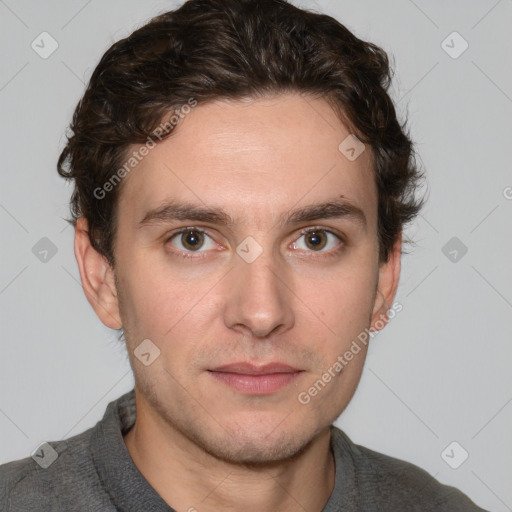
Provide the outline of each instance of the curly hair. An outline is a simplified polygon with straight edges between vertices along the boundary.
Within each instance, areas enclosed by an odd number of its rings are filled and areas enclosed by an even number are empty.
[[[58,172],[63,177],[74,180],[74,189],[70,203],[72,218],[67,220],[74,225],[80,216],[88,220],[90,244],[115,266],[114,246],[117,204],[122,185],[109,187],[107,199],[94,191],[113,178],[133,144],[147,142],[162,121],[193,98],[199,105],[215,99],[259,98],[269,94],[292,92],[305,93],[325,99],[350,131],[371,148],[378,199],[378,237],[380,262],[387,261],[394,243],[402,233],[404,225],[416,216],[424,203],[416,194],[422,175],[416,163],[413,145],[403,125],[398,122],[394,105],[387,91],[391,83],[392,73],[386,52],[374,44],[359,39],[334,18],[295,7],[285,0],[189,0],[179,8],[160,15],[109,48],[93,72],[83,97],[76,107],[65,146],[58,160]],[[173,132],[172,125],[160,140]]]

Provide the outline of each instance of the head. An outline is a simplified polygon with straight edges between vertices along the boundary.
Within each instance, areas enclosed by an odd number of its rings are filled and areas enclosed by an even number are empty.
[[[387,92],[392,74],[385,51],[359,39],[333,18],[301,10],[282,0],[189,0],[180,9],[161,15],[109,49],[100,61],[74,114],[70,136],[58,162],[59,174],[75,182],[71,221],[76,227],[75,250],[85,293],[103,323],[124,333],[139,397],[148,412],[214,456],[236,462],[261,462],[291,457],[334,421],[350,401],[359,381],[367,348],[366,343],[340,371],[330,370],[364,330],[383,327],[398,285],[403,228],[418,212],[422,203],[414,196],[420,175],[414,161],[413,146]],[[240,392],[218,380],[212,370],[233,362],[284,363],[300,371],[289,384],[276,391],[260,394]],[[307,405],[297,398],[329,371],[332,378]],[[136,355],[142,340],[150,340],[151,364],[145,365]]]

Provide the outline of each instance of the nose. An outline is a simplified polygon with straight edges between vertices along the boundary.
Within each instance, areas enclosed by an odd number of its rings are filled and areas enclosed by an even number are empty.
[[[286,282],[286,277],[273,262],[271,256],[264,252],[255,261],[248,263],[239,257],[235,263],[235,268],[228,274],[228,278],[224,284],[225,301],[224,312],[224,321],[227,327],[236,330],[252,337],[262,338],[284,332],[294,326],[294,315],[292,305],[293,295],[290,289],[290,284]]]

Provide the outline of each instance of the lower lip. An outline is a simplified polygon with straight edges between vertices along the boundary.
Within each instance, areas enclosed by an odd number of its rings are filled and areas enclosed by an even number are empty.
[[[275,392],[286,386],[296,379],[301,372],[299,371],[291,373],[279,373],[255,375],[241,374],[225,372],[210,371],[213,377],[242,393],[254,395],[263,395]]]

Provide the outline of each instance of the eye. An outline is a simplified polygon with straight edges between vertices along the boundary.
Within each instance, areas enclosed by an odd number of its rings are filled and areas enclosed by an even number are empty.
[[[292,243],[292,248],[309,252],[326,253],[336,253],[343,248],[342,238],[338,235],[328,230],[321,228],[309,228],[302,231],[300,238]],[[213,239],[204,231],[200,229],[191,227],[182,229],[172,234],[167,238],[166,243],[170,243],[175,249],[185,257],[189,257],[192,253],[204,253],[209,250],[215,249],[217,245]]]
[[[339,236],[327,230],[319,228],[310,228],[310,229],[303,231],[298,241],[293,242],[292,247],[296,249],[317,252],[328,252],[341,246],[341,240]]]
[[[193,228],[186,228],[175,233],[167,240],[177,249],[184,252],[204,252],[199,250],[202,249],[208,250],[215,248],[215,243],[211,237],[201,230]]]

